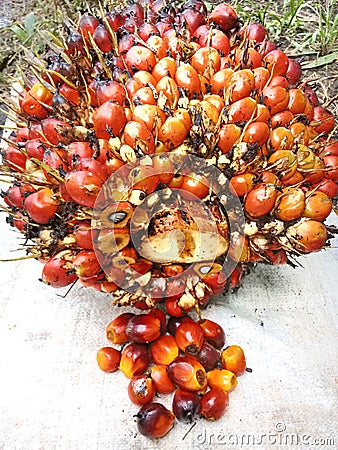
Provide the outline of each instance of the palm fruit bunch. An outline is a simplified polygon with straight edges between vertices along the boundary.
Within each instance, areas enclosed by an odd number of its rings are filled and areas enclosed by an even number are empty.
[[[3,194],[8,221],[26,237],[25,248],[29,256],[43,262],[42,280],[57,289],[78,281],[99,291],[114,293],[114,303],[147,309],[164,300],[167,312],[174,315],[204,306],[212,295],[237,286],[248,267],[255,263],[292,264],[293,257],[327,248],[333,229],[323,223],[331,211],[333,198],[338,195],[338,141],[334,140],[334,115],[318,103],[315,92],[300,80],[300,65],[271,43],[263,26],[256,23],[242,26],[236,12],[229,4],[221,3],[209,12],[202,0],[188,0],[185,4],[158,0],[145,3],[133,2],[120,9],[102,10],[99,17],[85,12],[76,24],[67,19],[64,36],[52,36],[43,59],[31,56],[31,74],[21,78],[23,90],[6,101],[13,131],[3,149],[2,177],[11,184]]]
[[[191,423],[199,416],[209,421],[219,420],[226,411],[229,400],[229,394],[237,385],[239,376],[252,370],[246,367],[246,359],[242,348],[236,344],[225,347],[225,334],[223,328],[215,322],[208,319],[193,320],[188,314],[183,317],[170,317],[166,322],[166,316],[162,310],[155,308],[149,312],[137,315],[130,313],[122,313],[109,323],[106,329],[106,337],[115,347],[109,346],[99,349],[97,356],[97,363],[104,372],[111,373],[120,369],[129,380],[128,387],[128,396],[132,403],[142,408],[135,415],[139,432],[147,437],[160,438],[167,434],[174,425],[175,420]],[[164,395],[174,393],[172,397],[172,411],[154,399],[156,394]]]

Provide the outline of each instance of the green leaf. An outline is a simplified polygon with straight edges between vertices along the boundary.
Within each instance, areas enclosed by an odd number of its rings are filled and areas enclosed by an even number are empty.
[[[329,64],[335,61],[336,60],[338,60],[338,50],[337,52],[331,53],[327,55],[325,55],[321,57],[316,60],[309,63],[304,66],[301,67],[305,69],[310,69],[319,67],[324,65]]]
[[[33,12],[32,12],[25,16],[24,25],[25,29],[28,35],[28,36],[32,36],[33,32],[34,33],[37,21],[36,17]]]
[[[24,42],[27,38],[27,33],[24,29],[17,25],[12,25],[10,28],[13,33],[17,36],[20,41]]]

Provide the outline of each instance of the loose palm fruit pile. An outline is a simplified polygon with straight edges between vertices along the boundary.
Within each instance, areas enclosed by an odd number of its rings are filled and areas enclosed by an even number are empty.
[[[178,318],[171,316],[167,322],[164,313],[158,309],[154,309],[147,313],[136,315],[132,313],[123,313],[116,317],[106,328],[107,337],[110,342],[123,346],[121,350],[111,347],[102,347],[97,354],[97,363],[104,372],[114,372],[119,369],[129,378],[128,393],[130,400],[141,408],[136,416],[138,430],[147,437],[160,438],[167,434],[174,425],[175,416],[177,420],[191,423],[197,415],[211,421],[217,420],[223,416],[229,401],[229,392],[237,386],[237,377],[246,371],[246,361],[242,348],[234,344],[223,349],[225,342],[225,333],[221,326],[211,320],[203,319],[196,322],[188,315]],[[169,394],[174,392],[172,403],[172,413],[160,403],[153,401],[156,394]]]
[[[338,141],[334,141],[334,116],[319,104],[315,92],[300,80],[300,65],[274,46],[262,24],[242,25],[231,5],[220,4],[210,11],[201,0],[188,0],[185,4],[157,0],[145,4],[134,2],[118,10],[101,11],[100,17],[86,12],[76,24],[67,19],[65,35],[52,37],[43,59],[31,55],[31,74],[20,80],[24,85],[17,99],[8,99],[7,104],[15,129],[3,149],[2,179],[7,177],[11,185],[3,194],[8,221],[26,236],[25,250],[43,263],[42,280],[54,287],[64,287],[78,281],[99,291],[114,293],[114,303],[147,309],[164,300],[168,312],[174,315],[204,306],[212,295],[239,284],[248,265],[262,262],[272,264],[294,264],[293,257],[327,248],[332,229],[323,223],[332,210],[332,200],[338,193]]]

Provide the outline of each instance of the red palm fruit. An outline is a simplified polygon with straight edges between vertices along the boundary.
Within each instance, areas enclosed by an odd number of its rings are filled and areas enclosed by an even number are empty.
[[[35,191],[35,190],[30,184],[26,183],[21,183],[18,185],[14,185],[12,186],[5,192],[4,197],[5,202],[10,206],[13,206],[20,209],[24,206],[24,202],[27,196]]]
[[[128,378],[132,378],[136,375],[142,374],[147,368],[151,360],[149,351],[147,346],[143,344],[132,342],[125,347],[122,351],[120,363],[119,368]]]
[[[136,315],[130,319],[126,328],[126,333],[130,340],[137,343],[142,344],[151,342],[156,340],[160,336],[161,332],[161,321],[153,315],[143,314],[139,314],[141,315]]]
[[[236,13],[234,9],[229,5],[224,3],[218,5],[210,12],[209,16],[209,20],[215,23],[225,32],[227,32],[236,27],[238,23],[238,18]]]
[[[122,313],[107,325],[106,330],[106,335],[108,340],[115,344],[123,344],[129,341],[129,339],[126,333],[126,328],[128,323],[131,318],[136,315],[132,313]]]
[[[202,396],[200,404],[200,415],[207,420],[212,421],[216,420],[223,416],[224,413],[229,401],[228,393],[219,388],[211,388],[207,393]]]
[[[286,236],[291,240],[293,244],[297,249],[303,253],[315,252],[321,250],[325,245],[327,240],[328,234],[326,227],[322,223],[312,219],[308,220],[301,219],[296,224],[291,226],[287,229]]]
[[[267,214],[271,211],[275,203],[277,197],[277,193],[275,187],[264,183],[260,183],[248,193],[245,199],[245,209],[249,216],[255,218],[262,217]]]
[[[67,193],[72,199],[74,201],[81,205],[90,207],[94,207],[97,196],[102,186],[103,182],[102,178],[88,170],[79,170],[73,172],[67,173],[65,180],[65,186]]]
[[[93,34],[93,39],[98,48],[104,53],[108,53],[113,49],[113,45],[110,32],[104,24],[99,24],[96,28]]]
[[[31,139],[26,141],[25,147],[28,157],[38,159],[42,161],[44,156],[45,151],[48,147],[47,145],[43,143],[40,139]]]
[[[333,198],[338,196],[338,184],[333,181],[326,178],[323,178],[320,182],[314,185],[313,187],[315,187],[321,192],[325,193],[329,198]]]
[[[274,212],[275,216],[279,219],[286,222],[297,219],[302,216],[305,208],[305,194],[301,188],[289,187],[291,188],[284,188],[282,192],[277,197]]]
[[[90,222],[88,221],[75,221],[73,225],[73,233],[77,246],[83,249],[93,249],[92,235],[92,231]]]
[[[6,162],[11,169],[15,171],[25,171],[27,159],[26,155],[21,151],[17,148],[13,146],[8,146],[5,151],[4,154],[4,158]]]
[[[177,328],[184,322],[186,321],[190,322],[194,322],[192,318],[188,316],[184,316],[178,317],[173,316],[169,317],[167,325],[167,330],[170,335],[175,336]]]
[[[94,128],[97,138],[102,139],[109,139],[113,136],[118,136],[124,127],[127,121],[124,109],[120,104],[114,101],[109,100],[104,103],[97,109],[93,115],[93,122]]]
[[[231,345],[222,351],[221,355],[223,368],[228,370],[232,372],[237,376],[238,376],[245,372],[246,368],[246,360],[243,349],[237,345]]]
[[[55,288],[59,288],[64,287],[71,284],[77,280],[77,275],[72,271],[73,267],[72,263],[73,257],[72,253],[69,251],[61,251],[49,259],[45,264],[43,268],[42,275],[42,281],[47,284]]]
[[[89,42],[89,35],[91,35],[92,36],[95,30],[99,25],[100,23],[98,19],[94,16],[88,13],[84,13],[86,14],[83,14],[79,22],[78,30],[83,36],[86,41]]]
[[[179,348],[184,352],[196,355],[201,349],[203,344],[204,338],[204,334],[202,329],[198,323],[194,322],[185,321],[179,325],[176,331],[175,335],[175,339]]]
[[[208,371],[220,366],[221,362],[221,357],[219,352],[217,349],[207,342],[204,342],[202,347],[200,351],[197,355],[198,359],[206,370],[207,371]]]
[[[148,313],[149,316],[153,316],[158,319],[160,320],[161,326],[161,334],[164,334],[166,331],[166,316],[164,312],[162,310],[154,308]]]
[[[337,183],[338,183],[338,156],[332,155],[328,155],[330,156],[324,156],[323,159],[326,169],[330,169],[326,172],[326,178],[327,178]]]
[[[121,357],[121,353],[117,350],[111,347],[102,347],[97,353],[97,362],[102,371],[109,373],[114,372],[118,369]]]
[[[161,336],[156,340],[155,340],[151,346],[151,353],[153,361],[157,364],[169,365],[179,354],[179,349],[177,345],[174,337],[170,335],[164,335],[166,336]]]
[[[208,319],[202,319],[198,321],[198,323],[203,331],[205,339],[212,345],[218,349],[222,348],[224,346],[225,342],[225,334],[223,329],[220,325],[215,322]]]
[[[101,267],[99,263],[93,250],[81,250],[75,257],[73,262],[73,266],[75,270],[76,276],[84,278],[88,278],[92,277],[96,275],[101,271]]]
[[[317,192],[310,193],[307,197],[305,201],[305,208],[303,216],[319,221],[324,221],[328,217],[332,210],[332,202],[330,198],[323,192],[315,191]]]
[[[174,391],[175,390],[175,386],[171,380],[170,379],[167,373],[167,366],[158,364],[160,365],[155,365],[150,368],[151,377],[153,380],[156,390],[156,392],[164,394],[168,394]]]
[[[315,106],[313,112],[313,120],[310,124],[315,130],[318,133],[324,133],[326,134],[332,131],[334,127],[334,123],[335,119],[333,114],[325,108],[321,106]]]
[[[49,220],[54,218],[58,208],[58,202],[54,198],[54,194],[52,190],[48,188],[43,188],[27,196],[24,202],[24,208],[27,212],[31,219],[40,224],[47,224]]]
[[[301,74],[301,67],[300,63],[296,60],[292,59],[289,58],[288,67],[285,76],[287,78],[291,85],[296,85],[298,82],[300,78]]]
[[[185,390],[192,391],[199,391],[205,387],[207,383],[207,377],[206,372],[204,368],[198,360],[191,356],[186,356],[184,357],[179,357],[169,365],[167,370],[169,378],[173,381],[174,384]]]
[[[210,388],[220,388],[226,392],[230,391],[237,386],[237,380],[236,375],[232,372],[228,370],[224,369],[213,369],[207,373],[207,381]]]
[[[56,146],[60,144],[66,144],[69,138],[67,135],[67,131],[69,131],[73,128],[70,125],[60,120],[53,118],[45,118],[41,123],[42,128],[42,132],[47,141]]]
[[[227,279],[224,273],[223,272],[219,272],[217,273],[213,273],[209,274],[203,278],[203,282],[208,285],[211,289],[213,294],[216,295],[222,293],[227,283]]]
[[[289,63],[289,59],[283,51],[276,49],[269,52],[269,53],[265,55],[264,59],[267,63],[267,67],[272,74],[273,72],[273,76],[277,76],[279,75],[283,76],[286,74],[288,67]]]
[[[200,408],[200,399],[197,393],[189,391],[185,391],[179,388],[175,392],[172,403],[173,412],[178,420],[191,423],[195,417],[198,413]]]
[[[156,391],[154,383],[152,379],[149,375],[145,374],[140,374],[142,375],[137,375],[130,380],[128,387],[128,395],[131,401],[135,404],[141,406],[150,403],[153,399],[155,395]]]
[[[140,410],[136,416],[137,422],[138,431],[145,436],[156,439],[165,436],[171,429],[174,425],[175,416],[172,412],[165,408],[162,404],[154,402],[143,406]]]
[[[43,84],[37,81],[28,92],[26,92],[20,104],[21,111],[25,114],[29,116],[35,117],[39,119],[44,119],[48,116],[49,110],[48,106],[52,105],[53,95]]]

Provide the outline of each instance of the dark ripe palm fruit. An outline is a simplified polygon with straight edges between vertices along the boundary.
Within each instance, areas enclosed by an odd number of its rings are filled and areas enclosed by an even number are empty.
[[[154,402],[143,406],[135,417],[137,418],[137,423],[138,431],[144,436],[156,439],[164,436],[171,430],[174,425],[175,416],[172,412],[165,408],[162,404]]]
[[[170,364],[167,369],[169,378],[173,381],[176,385],[185,390],[192,391],[200,391],[205,387],[207,383],[207,379],[206,372],[204,368],[198,360],[191,356],[180,356]]]
[[[167,324],[167,330],[170,335],[175,336],[177,329],[182,323],[186,321],[189,322],[193,322],[193,320],[191,317],[187,316],[177,317],[170,315]]]
[[[179,353],[179,348],[174,337],[170,335],[164,335],[166,336],[161,336],[152,343],[151,348],[151,353],[153,361],[157,364],[169,365],[174,359],[178,357]]]
[[[132,378],[136,375],[142,374],[148,366],[150,362],[150,353],[148,347],[145,345],[132,342],[125,347],[122,351],[120,363],[119,368],[128,378]]]
[[[128,395],[130,399],[133,403],[137,405],[142,406],[151,402],[155,396],[156,390],[155,385],[151,377],[146,374],[141,374],[143,375],[138,375],[132,378],[128,386]]]
[[[107,325],[106,330],[106,335],[108,340],[115,344],[121,344],[128,343],[129,339],[126,333],[126,328],[128,323],[131,318],[136,315],[132,313],[122,313],[114,319]]]
[[[213,421],[218,419],[222,417],[225,411],[229,401],[228,393],[221,389],[216,387],[217,388],[212,388],[207,392],[203,395],[200,401],[200,415],[204,418],[209,421]]]
[[[145,314],[139,314],[141,315],[136,315],[130,319],[126,328],[126,333],[128,337],[131,341],[136,342],[142,344],[151,342],[156,340],[160,336],[161,332],[161,322],[158,318],[153,315]]]
[[[221,363],[221,356],[218,350],[210,344],[209,343],[205,341],[202,346],[201,350],[200,351],[197,355],[198,359],[206,370],[207,371],[211,370],[217,367],[220,367]]]
[[[175,392],[172,403],[172,408],[174,414],[178,420],[191,423],[196,415],[198,414],[200,407],[200,400],[199,395],[195,392],[191,392],[185,391],[179,388]]]
[[[198,323],[203,331],[205,339],[212,345],[218,349],[220,349],[224,346],[225,342],[225,334],[223,329],[220,325],[215,322],[208,319],[202,319],[198,321]]]
[[[207,373],[208,384],[210,388],[220,388],[226,392],[233,390],[237,385],[237,379],[236,375],[232,372],[228,370],[224,369],[213,369]]]
[[[176,331],[175,335],[175,339],[178,346],[182,351],[191,354],[195,355],[199,352],[202,347],[204,339],[204,334],[202,328],[195,322],[185,321],[179,325]]]
[[[103,347],[98,351],[97,356],[97,362],[99,367],[105,372],[115,372],[119,367],[119,365],[121,357],[121,353],[117,350],[111,347]]]
[[[228,370],[232,372],[237,376],[238,376],[244,373],[246,369],[246,360],[243,349],[237,345],[231,345],[222,351],[221,355],[223,368]]]

